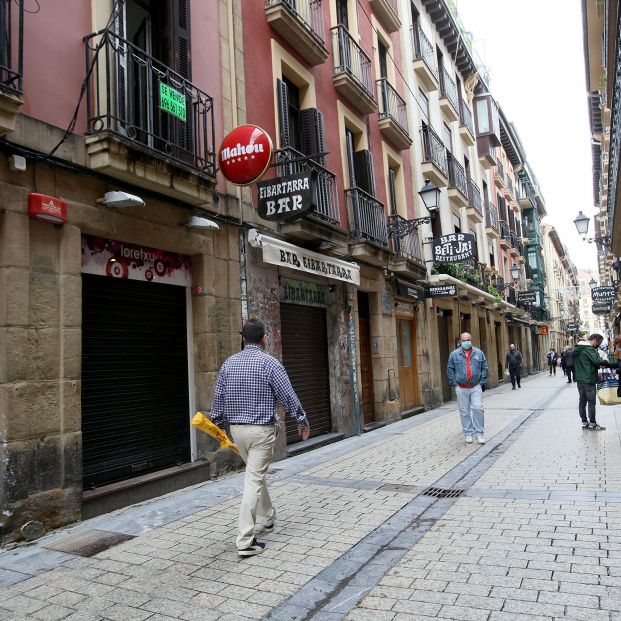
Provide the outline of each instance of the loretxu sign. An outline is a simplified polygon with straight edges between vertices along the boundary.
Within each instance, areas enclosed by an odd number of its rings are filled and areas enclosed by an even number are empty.
[[[222,142],[218,154],[218,167],[226,179],[237,185],[249,185],[258,180],[265,174],[271,162],[273,146],[270,136],[262,129],[254,125],[242,125],[231,131]]]
[[[524,291],[522,292],[517,292],[517,302],[527,304],[535,304],[537,301],[537,291]]]
[[[474,257],[475,247],[475,236],[471,234],[465,234],[459,233],[457,234],[452,234],[433,239],[433,258],[435,262],[448,263],[455,263],[464,261]]]
[[[457,294],[457,289],[456,285],[439,285],[437,286],[431,286],[427,287],[426,292],[426,297],[429,298],[437,297],[454,296]]]
[[[296,174],[261,182],[257,185],[258,189],[258,211],[261,218],[272,221],[289,221],[297,219],[314,210],[316,206],[316,181],[317,175],[316,171],[309,170]]]
[[[594,287],[591,291],[592,301],[599,303],[611,303],[615,300],[616,292],[616,288],[612,286],[603,286],[599,287]]]

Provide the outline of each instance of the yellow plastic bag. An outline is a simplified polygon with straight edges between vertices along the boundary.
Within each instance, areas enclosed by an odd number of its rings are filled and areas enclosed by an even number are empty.
[[[216,425],[207,417],[201,412],[197,412],[193,418],[191,424],[212,437],[219,442],[221,448],[228,448],[230,449],[239,456],[239,451],[234,443],[230,440],[225,431],[221,429]]]

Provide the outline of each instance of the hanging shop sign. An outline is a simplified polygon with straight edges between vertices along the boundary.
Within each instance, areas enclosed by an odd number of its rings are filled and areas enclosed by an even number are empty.
[[[592,302],[603,303],[611,303],[615,300],[616,294],[616,288],[612,286],[603,286],[599,287],[594,287],[591,291]]]
[[[271,162],[273,149],[272,141],[268,133],[256,125],[242,125],[231,131],[223,140],[218,152],[218,167],[226,179],[237,185],[249,185],[256,181],[260,180],[267,170]]]
[[[280,296],[281,302],[310,306],[327,307],[327,302],[328,286],[316,283],[303,281],[289,278],[281,277],[281,281]]]
[[[579,331],[579,324],[575,323],[569,323],[571,324],[567,324],[567,330],[570,332],[575,332]]]
[[[317,171],[309,170],[296,174],[261,182],[257,185],[258,191],[258,211],[261,218],[272,221],[290,221],[298,219],[314,210],[316,206],[317,186]]]
[[[521,292],[517,292],[516,297],[517,295],[517,302],[525,304],[537,304],[537,291],[523,291]]]
[[[425,298],[425,290],[421,287],[400,279],[397,279],[397,294],[400,296],[417,302]]]
[[[612,304],[607,302],[593,302],[592,307],[592,312],[597,315],[602,315],[610,313],[612,308]]]
[[[90,235],[82,235],[81,272],[90,274],[135,280],[150,281],[183,286],[190,286],[192,277],[192,260],[190,256]]]
[[[443,263],[455,263],[464,261],[475,257],[475,248],[476,240],[474,234],[466,234],[458,233],[443,236],[433,239],[432,243],[433,249],[433,261]]]
[[[360,269],[358,265],[311,251],[261,234],[252,244],[262,247],[264,262],[278,266],[313,274],[358,285],[360,284]]]
[[[457,289],[456,285],[440,285],[436,286],[430,286],[426,288],[425,297],[429,298],[438,297],[454,296],[457,295]]]
[[[538,326],[538,335],[548,335],[549,333],[549,327],[545,325],[541,325],[543,326]]]
[[[30,218],[55,224],[65,224],[67,215],[67,207],[65,202],[60,199],[42,194],[36,193],[29,193],[28,198],[28,208]]]
[[[159,84],[159,96],[160,100],[159,105],[160,109],[177,118],[184,122],[187,120],[186,105],[186,98],[184,94],[161,82]]]

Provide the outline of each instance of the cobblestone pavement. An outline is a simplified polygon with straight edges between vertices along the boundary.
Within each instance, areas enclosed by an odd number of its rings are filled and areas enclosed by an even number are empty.
[[[621,473],[620,408],[598,408],[602,432],[582,431],[576,411],[576,390],[561,378],[540,374],[523,381],[522,391],[503,387],[486,393],[486,446],[464,444],[454,403],[378,430],[274,464],[269,484],[278,513],[276,530],[263,539],[268,543],[264,554],[239,561],[234,545],[241,481],[241,474],[193,487],[49,534],[35,544],[0,553],[0,619],[135,620],[303,620],[364,620],[456,619],[496,621],[558,619],[621,621]],[[131,539],[88,558],[46,548],[95,529],[132,535]],[[460,491],[446,497],[429,495],[429,487]]]

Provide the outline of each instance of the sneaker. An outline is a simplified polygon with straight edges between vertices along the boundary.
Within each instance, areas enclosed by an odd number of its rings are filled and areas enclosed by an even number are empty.
[[[255,528],[255,533],[272,533],[274,530],[274,525],[275,523],[270,524],[272,525],[257,524]]]
[[[587,422],[583,422],[581,426],[582,426],[582,429],[588,429],[589,427],[589,423]]]
[[[597,431],[601,430],[605,430],[607,428],[595,423],[590,423],[589,425],[589,429],[592,430],[597,430]]]
[[[477,440],[478,444],[482,444],[481,445],[485,444],[486,441],[483,435],[481,434],[477,436]]]
[[[465,436],[465,440],[466,444],[472,444],[473,442],[473,437],[471,436]]]
[[[521,388],[521,384],[518,384],[518,388]]]
[[[512,390],[516,390],[516,387],[514,386],[513,385]]]
[[[255,537],[249,547],[244,549],[238,550],[238,555],[241,557],[248,557],[260,554],[264,551],[265,547],[265,543],[258,542]]]

